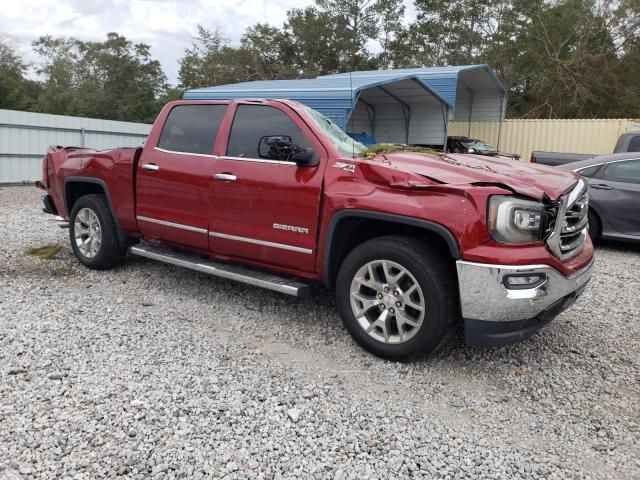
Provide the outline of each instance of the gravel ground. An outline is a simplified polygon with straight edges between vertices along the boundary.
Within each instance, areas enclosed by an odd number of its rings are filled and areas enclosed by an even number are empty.
[[[373,357],[355,345],[341,325],[331,295],[319,289],[308,299],[300,300],[133,257],[124,268],[100,273],[82,268],[71,254],[66,231],[53,226],[51,217],[40,212],[39,195],[33,187],[0,188],[0,470],[0,478],[218,478],[487,478],[493,479],[546,478],[640,478],[640,246],[608,243],[598,248],[595,277],[582,298],[538,335],[519,345],[494,349],[467,347],[456,335],[436,354],[407,363],[392,363]],[[60,242],[65,246],[56,259],[46,261],[23,255],[25,247]]]

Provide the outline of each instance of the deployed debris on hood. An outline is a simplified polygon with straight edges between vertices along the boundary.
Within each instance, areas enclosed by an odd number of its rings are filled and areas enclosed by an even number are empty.
[[[378,155],[380,155],[403,152],[414,153],[421,153],[440,156],[445,154],[441,151],[425,147],[409,146],[402,144],[381,143],[372,145],[368,148],[360,152],[360,156],[367,159],[371,159]]]

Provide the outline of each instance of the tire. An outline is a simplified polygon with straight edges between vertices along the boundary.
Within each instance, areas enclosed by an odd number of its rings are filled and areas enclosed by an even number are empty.
[[[368,351],[380,357],[393,360],[401,360],[417,354],[428,354],[437,348],[451,327],[459,318],[458,294],[454,266],[438,251],[419,239],[405,236],[383,236],[363,243],[350,252],[340,267],[336,283],[336,300],[338,309],[345,326],[356,342]],[[385,310],[387,314],[384,321],[379,320]],[[384,289],[385,285],[389,287],[387,293]],[[375,278],[372,282],[371,273]]]
[[[601,235],[602,231],[602,225],[600,220],[598,216],[594,211],[590,209],[588,213],[588,232],[591,238],[592,242],[598,240]]]
[[[104,195],[91,194],[83,196],[77,200],[72,209],[70,216],[69,231],[72,248],[76,256],[82,264],[89,268],[99,270],[111,269],[124,263],[127,251],[127,245],[122,245],[119,239],[117,227],[109,209]]]

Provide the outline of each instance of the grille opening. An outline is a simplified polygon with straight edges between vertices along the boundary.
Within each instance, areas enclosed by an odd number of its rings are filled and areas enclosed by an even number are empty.
[[[563,197],[560,201],[555,204],[545,207],[545,215],[546,219],[545,228],[546,241],[549,248],[556,256],[562,259],[566,259],[578,254],[584,244],[585,236],[584,231],[588,224],[588,194],[585,190],[580,197],[571,205],[564,206],[568,201],[568,196]],[[558,215],[564,210],[563,218],[559,220]],[[557,225],[559,221],[562,225]]]

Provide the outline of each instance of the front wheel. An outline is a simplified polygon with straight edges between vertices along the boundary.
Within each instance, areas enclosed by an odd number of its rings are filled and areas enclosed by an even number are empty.
[[[338,308],[345,326],[353,337],[362,347],[380,357],[398,360],[420,353],[430,353],[439,345],[450,327],[458,317],[457,290],[452,263],[426,243],[415,238],[403,236],[386,236],[367,241],[354,249],[347,257],[340,268],[336,284],[336,299]]]
[[[112,268],[123,263],[126,256],[127,247],[122,245],[118,237],[117,227],[108,207],[104,195],[93,194],[83,196],[75,203],[71,212],[69,228],[71,245],[76,256],[82,264],[92,269],[103,270]]]

